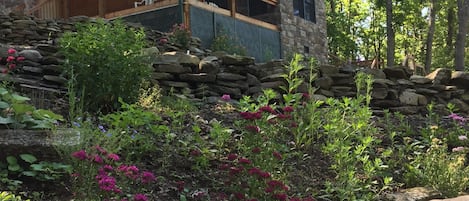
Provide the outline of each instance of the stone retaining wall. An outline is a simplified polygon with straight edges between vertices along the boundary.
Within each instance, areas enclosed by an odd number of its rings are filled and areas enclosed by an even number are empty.
[[[280,60],[275,60],[265,63],[256,63],[253,57],[235,56],[201,49],[198,40],[194,39],[189,54],[178,51],[177,47],[170,44],[158,44],[159,39],[167,36],[163,33],[150,30],[145,30],[154,55],[152,81],[160,86],[165,91],[184,95],[188,97],[209,100],[217,100],[222,94],[230,94],[233,98],[238,99],[245,95],[256,96],[261,93],[263,89],[272,88],[280,91],[279,87],[286,84],[281,75],[286,72],[285,63]],[[404,67],[386,68],[382,70],[376,69],[362,69],[351,67],[341,68],[330,65],[322,65],[317,68],[318,77],[312,85],[318,89],[314,97],[321,99],[328,97],[356,97],[356,88],[354,82],[355,73],[362,71],[374,75],[372,106],[378,109],[384,108],[408,114],[421,112],[429,102],[437,103],[442,107],[448,103],[453,103],[464,112],[469,111],[469,75],[464,72],[453,72],[447,69],[439,69],[425,77],[413,76],[411,71]],[[73,23],[90,20],[86,17],[78,17],[65,21],[57,21],[39,20],[32,17],[11,14],[8,16],[0,15],[0,43],[5,43],[0,48],[0,57],[5,58],[8,47],[16,47],[19,51],[19,55],[26,57],[21,70],[12,77],[8,75],[1,75],[0,80],[10,79],[33,95],[32,99],[39,103],[51,102],[42,106],[51,109],[56,105],[58,100],[67,103],[64,99],[67,80],[61,67],[62,58],[57,52],[56,40],[65,31],[73,31]],[[309,87],[305,84],[300,87],[299,92],[306,92]],[[310,71],[306,69],[299,73],[307,77]],[[5,66],[0,62],[0,68],[5,68]]]

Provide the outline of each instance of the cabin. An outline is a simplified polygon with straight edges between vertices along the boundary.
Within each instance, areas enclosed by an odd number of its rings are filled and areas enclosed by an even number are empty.
[[[227,33],[246,49],[248,55],[255,57],[257,61],[281,58],[288,58],[294,53],[301,53],[306,56],[312,56],[324,64],[327,60],[327,42],[325,6],[325,0],[28,0],[34,3],[24,8],[25,12],[32,14],[39,18],[50,19],[56,19],[82,15],[93,17],[100,17],[108,19],[115,19],[120,18],[130,22],[139,23],[146,27],[157,30],[167,32],[176,24],[183,24],[189,29],[192,35],[201,39],[203,47],[208,48],[216,36],[223,33]]]

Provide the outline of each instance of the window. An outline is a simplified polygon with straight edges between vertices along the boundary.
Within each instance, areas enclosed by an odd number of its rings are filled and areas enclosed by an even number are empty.
[[[296,16],[298,16],[304,18],[304,19],[315,23],[316,21],[315,5],[315,1],[313,0],[293,0],[294,14]]]

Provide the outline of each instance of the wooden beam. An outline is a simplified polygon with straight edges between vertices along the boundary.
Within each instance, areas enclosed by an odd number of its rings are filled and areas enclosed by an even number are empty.
[[[262,0],[264,2],[275,6],[279,3],[278,2],[277,0]]]
[[[61,17],[65,19],[66,18],[70,17],[69,14],[70,16],[69,9],[69,0],[62,0],[62,5],[61,9],[62,7],[61,11],[62,9],[61,13]]]
[[[230,0],[230,5],[231,17],[236,17],[236,0]]]
[[[112,19],[120,17],[144,12],[152,10],[155,10],[167,7],[177,6],[178,4],[178,0],[162,0],[164,1],[154,2],[153,4],[142,6],[140,6],[136,8],[132,8],[124,10],[108,13],[105,16],[106,19]]]
[[[106,5],[105,0],[98,0],[98,16],[103,17],[105,17],[106,11]]]
[[[186,29],[190,31],[191,30],[190,27],[191,23],[190,22],[190,6],[189,2],[185,1],[184,0],[183,7],[183,16],[184,20],[183,21],[186,28]]]

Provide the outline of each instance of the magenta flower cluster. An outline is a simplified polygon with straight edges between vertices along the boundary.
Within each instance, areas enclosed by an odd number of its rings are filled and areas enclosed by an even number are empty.
[[[25,60],[25,58],[21,56],[17,56],[17,52],[15,49],[11,48],[7,50],[8,55],[5,59],[7,67],[8,68],[2,69],[2,73],[6,74],[7,73],[16,69],[17,65],[21,63],[21,62]],[[0,62],[2,60],[1,56],[0,58]]]
[[[72,153],[72,157],[98,166],[97,175],[96,173],[95,179],[99,189],[107,195],[111,195],[114,201],[116,197],[125,196],[122,187],[118,185],[117,179],[130,180],[130,184],[148,184],[157,180],[156,179],[153,173],[148,171],[141,171],[136,165],[127,165],[123,164],[117,165],[117,163],[120,159],[119,155],[113,153],[109,153],[103,148],[99,146],[95,146],[93,150],[89,153],[84,150],[80,150]],[[140,193],[133,195],[133,200],[138,201],[147,201],[148,199],[146,195]],[[71,176],[79,177],[81,175],[75,173]],[[121,201],[127,200],[125,197]]]
[[[246,111],[244,112],[240,112],[240,114],[241,118],[246,120],[251,121],[259,120],[263,118],[263,114],[266,114],[268,124],[276,124],[280,122],[284,122],[287,121],[286,125],[292,128],[298,127],[298,124],[292,120],[292,115],[291,113],[295,110],[293,106],[286,106],[282,108],[278,111],[271,106],[270,105],[266,105],[259,108],[257,111],[253,112]],[[248,131],[254,133],[259,133],[262,131],[260,127],[256,125],[246,125],[245,128]]]
[[[289,187],[279,180],[274,179],[269,171],[265,171],[260,168],[255,166],[251,160],[245,157],[241,157],[236,154],[232,153],[227,155],[227,163],[220,164],[219,169],[223,172],[227,173],[225,184],[238,190],[231,191],[229,196],[223,193],[218,196],[218,200],[227,200],[231,197],[241,201],[253,201],[264,200],[266,197],[268,200],[289,201],[315,201],[315,199],[311,197],[301,198],[288,196]],[[249,195],[250,189],[263,189],[263,192],[258,192],[254,195]],[[274,152],[273,155],[276,159],[282,160],[280,152]],[[259,153],[261,149],[256,147],[252,151],[255,153]]]

